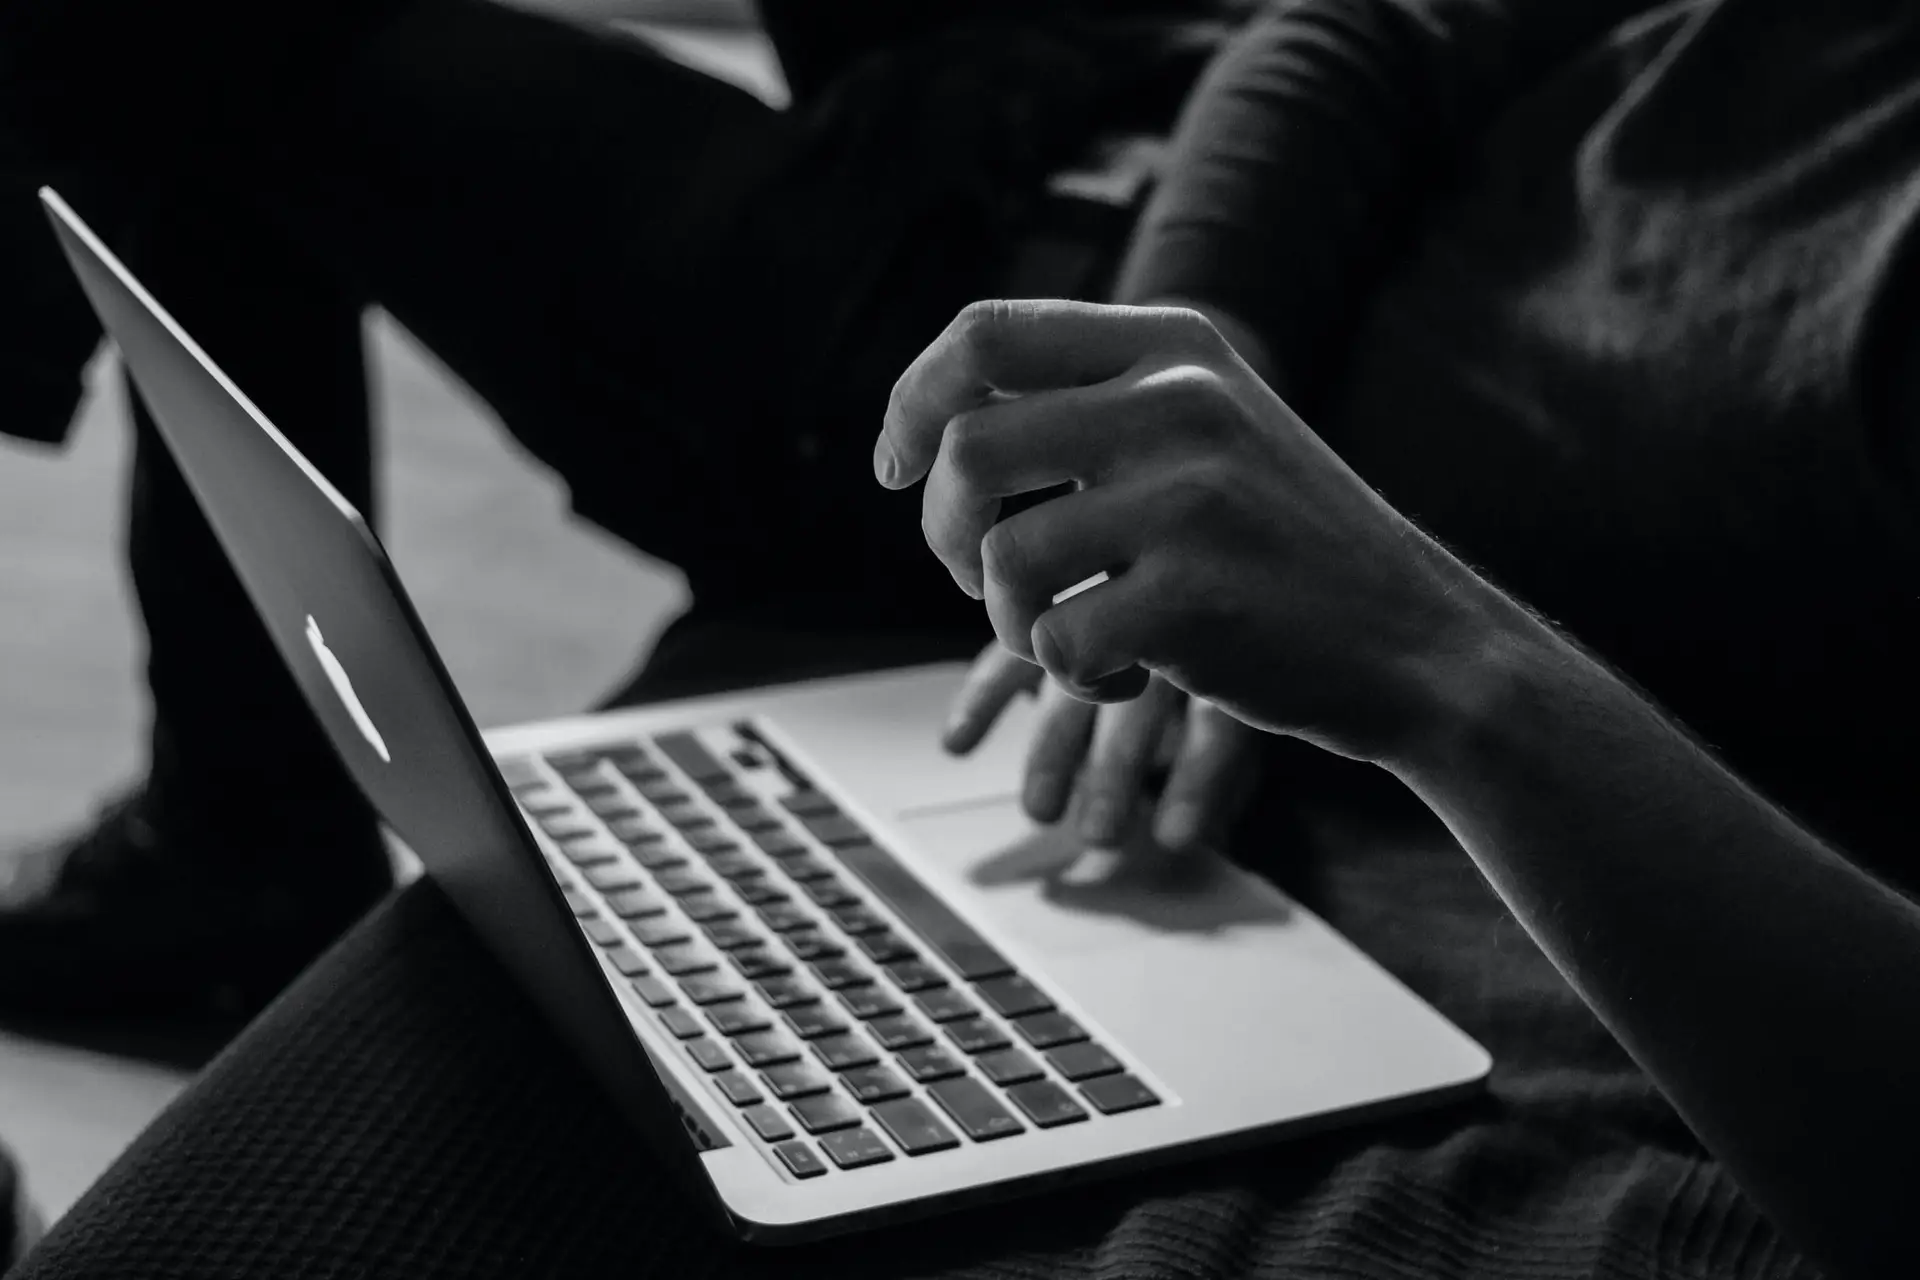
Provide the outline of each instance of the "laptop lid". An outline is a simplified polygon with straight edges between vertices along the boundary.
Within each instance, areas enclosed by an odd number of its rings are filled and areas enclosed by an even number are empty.
[[[308,463],[157,303],[56,192],[43,188],[39,194],[76,275],[136,382],[168,446],[287,666],[342,761],[382,817],[413,849],[426,869],[658,1150],[695,1168],[700,1164],[664,1085],[580,935],[555,881],[378,541],[359,513]],[[717,1210],[720,1203],[702,1169],[697,1179]]]

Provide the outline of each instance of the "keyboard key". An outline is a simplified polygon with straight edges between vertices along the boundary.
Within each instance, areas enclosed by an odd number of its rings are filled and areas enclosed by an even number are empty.
[[[770,1092],[778,1099],[786,1101],[831,1089],[831,1078],[810,1062],[796,1061],[789,1063],[769,1066],[762,1073],[762,1078]]]
[[[618,972],[624,976],[631,977],[643,975],[649,971],[649,967],[641,953],[630,945],[623,944],[607,950],[606,954]]]
[[[959,1140],[925,1103],[916,1098],[909,1097],[882,1103],[873,1107],[873,1117],[883,1130],[910,1156],[951,1149],[959,1146]]]
[[[851,1069],[841,1076],[841,1083],[857,1101],[869,1105],[909,1095],[911,1090],[904,1080],[888,1066],[873,1065]]]
[[[802,815],[801,822],[815,838],[831,847],[837,847],[867,842],[869,838],[865,830],[852,820],[838,813],[814,815]]]
[[[741,851],[741,845],[725,833],[716,828],[709,828],[686,831],[685,837],[689,845],[703,855],[713,855]]]
[[[890,993],[878,985],[870,984],[843,989],[838,992],[838,998],[851,1014],[863,1020],[880,1017],[900,1012],[902,1006]]]
[[[785,933],[813,927],[815,921],[812,915],[791,902],[769,903],[759,910],[760,917],[767,928],[776,932]]]
[[[570,806],[566,811],[537,820],[539,826],[553,840],[562,842],[599,835],[597,827],[575,813]]]
[[[1035,1125],[1044,1129],[1085,1120],[1089,1113],[1063,1088],[1052,1080],[1041,1079],[1016,1085],[1007,1089],[1007,1094]]]
[[[763,998],[773,1009],[784,1009],[819,1001],[820,995],[810,984],[796,977],[781,975],[758,980],[757,986]]]
[[[649,760],[628,763],[616,762],[616,768],[630,781],[637,785],[655,783],[666,780],[667,776],[663,770]]]
[[[614,781],[603,773],[595,772],[588,775],[582,775],[572,784],[572,788],[577,796],[590,804],[595,800],[617,794]]]
[[[976,985],[975,992],[991,1008],[1003,1017],[1012,1018],[1034,1013],[1049,1012],[1055,1008],[1053,1002],[1024,976],[1016,973],[982,981]]]
[[[751,906],[760,907],[789,901],[789,895],[782,889],[766,878],[762,877],[738,883],[735,887],[736,896]]]
[[[809,847],[782,828],[750,831],[751,838],[768,855],[779,858],[801,855],[809,851]]]
[[[856,945],[870,960],[880,964],[918,959],[917,951],[903,939],[889,930],[862,936],[856,939]]]
[[[697,923],[736,918],[740,914],[730,901],[712,892],[689,894],[680,900],[681,911],[688,918]]]
[[[630,849],[633,860],[646,870],[655,874],[688,866],[688,858],[673,847],[660,840],[637,844]]]
[[[885,967],[885,972],[890,981],[903,992],[911,993],[947,985],[945,976],[923,960],[913,959],[900,961]]]
[[[771,949],[763,946],[743,949],[730,953],[729,958],[737,970],[747,979],[756,981],[766,978],[782,976],[792,972],[792,965]]]
[[[730,815],[736,825],[750,833],[781,829],[783,825],[780,818],[756,802],[742,806],[730,808]]]
[[[696,944],[679,944],[658,949],[654,954],[655,963],[669,974],[677,978],[690,974],[710,971],[718,967],[718,962],[713,953],[704,947]]]
[[[1146,1085],[1130,1074],[1122,1073],[1100,1077],[1080,1085],[1080,1091],[1104,1114],[1110,1115],[1156,1105],[1161,1101]]]
[[[847,1030],[849,1025],[845,1018],[830,1006],[816,1002],[788,1009],[784,1015],[787,1024],[794,1033],[804,1039],[811,1039],[822,1036],[838,1034]]]
[[[644,781],[636,781],[636,787],[647,800],[657,806],[666,806],[686,804],[691,800],[691,796],[663,774],[655,778]]]
[[[905,1049],[896,1055],[904,1070],[916,1081],[923,1083],[964,1075],[964,1064],[948,1050],[937,1044]]]
[[[609,786],[606,790],[596,794],[586,802],[589,810],[602,819],[610,823],[616,819],[640,816],[640,811],[628,797]]]
[[[829,1092],[797,1100],[789,1104],[789,1108],[805,1131],[815,1135],[859,1125],[865,1118],[863,1111],[848,1100],[836,1093]]]
[[[873,1065],[879,1062],[879,1055],[856,1031],[842,1034],[826,1036],[812,1041],[811,1048],[820,1061],[831,1070],[838,1072],[860,1067]]]
[[[638,887],[642,884],[637,871],[623,863],[606,864],[585,868],[584,878],[594,887],[603,891],[612,892]]]
[[[745,994],[744,988],[723,976],[715,974],[690,975],[680,981],[680,985],[688,1000],[700,1007],[742,999]]]
[[[750,1033],[740,1037],[734,1041],[736,1050],[750,1066],[763,1067],[796,1060],[801,1056],[800,1049],[792,1039],[780,1032],[768,1030]]]
[[[755,1004],[744,1000],[737,1000],[714,1005],[706,1009],[706,1014],[714,1029],[722,1035],[730,1038],[753,1032],[765,1031],[772,1026],[771,1016]]]
[[[692,934],[688,926],[666,917],[656,917],[633,922],[631,926],[635,936],[645,947],[653,948],[690,941]]]
[[[882,1046],[889,1050],[897,1050],[931,1043],[932,1037],[926,1028],[909,1014],[899,1014],[879,1017],[868,1024],[869,1031]]]
[[[582,837],[561,842],[560,848],[562,855],[574,865],[585,868],[602,866],[620,862],[622,857],[619,847],[596,841],[596,837]]]
[[[784,940],[787,947],[797,958],[806,961],[835,959],[845,955],[844,948],[829,936],[816,930],[808,931],[796,931],[787,935]]]
[[[709,942],[718,949],[728,951],[763,944],[764,940],[756,930],[736,919],[719,919],[703,923],[703,929]]]
[[[686,803],[661,805],[659,812],[664,819],[684,834],[700,828],[715,826],[715,820],[707,811],[690,802]]]
[[[715,1076],[715,1082],[725,1097],[735,1106],[746,1107],[761,1103],[764,1096],[752,1080],[738,1070],[726,1070]]]
[[[936,1022],[955,1021],[978,1016],[980,1010],[960,992],[951,988],[940,988],[916,994],[913,999],[927,1017]]]
[[[1077,1082],[1121,1071],[1124,1065],[1104,1048],[1091,1042],[1080,1042],[1047,1050],[1045,1056],[1054,1070],[1069,1081]]]
[[[691,1039],[704,1034],[704,1027],[692,1012],[677,1005],[660,1011],[658,1016],[668,1031],[679,1039]]]
[[[970,1055],[974,1055],[1007,1047],[1010,1043],[1008,1037],[995,1025],[982,1018],[970,1018],[944,1024],[943,1030],[956,1047]]]
[[[802,883],[799,888],[813,902],[824,909],[841,905],[860,902],[858,898],[847,890],[844,884],[836,877],[823,877]]]
[[[764,876],[766,871],[750,856],[737,848],[713,853],[708,856],[707,865],[715,874],[732,883]]]
[[[730,809],[742,807],[756,803],[755,795],[729,777],[725,777],[702,786],[709,799],[720,806]]]
[[[1087,1039],[1087,1034],[1080,1025],[1064,1013],[1050,1012],[1013,1019],[1012,1024],[1025,1041],[1035,1047],[1043,1049]]]
[[[629,920],[665,914],[666,908],[665,901],[644,888],[632,888],[613,893],[607,899],[608,906],[618,915]]]
[[[661,890],[675,897],[680,897],[694,893],[711,891],[713,883],[706,873],[689,867],[682,866],[660,870],[653,877]]]
[[[807,1178],[825,1175],[826,1165],[813,1150],[802,1141],[797,1140],[785,1143],[772,1148],[785,1166],[796,1178]]]
[[[677,732],[657,736],[652,742],[669,760],[696,783],[703,784],[725,781],[731,777],[731,771],[723,764],[690,732]]]
[[[750,1106],[742,1115],[761,1139],[768,1142],[781,1142],[793,1137],[795,1132],[785,1115],[774,1107],[762,1104]]]
[[[591,898],[570,885],[563,888],[563,896],[567,904],[577,918],[584,920],[594,918],[597,914],[597,908]]]
[[[630,743],[623,743],[605,749],[603,755],[605,760],[624,773],[630,769],[653,767],[651,759],[643,748]]]
[[[654,1008],[660,1008],[675,1004],[677,997],[674,988],[668,983],[657,977],[646,976],[632,979],[630,985],[646,1004]]]
[[[968,1076],[940,1081],[929,1085],[928,1092],[970,1139],[983,1142],[1024,1132],[1025,1127],[986,1086]]]
[[[732,1059],[722,1044],[705,1037],[687,1043],[688,1053],[698,1065],[708,1072],[719,1072],[729,1069],[732,1065]]]
[[[827,863],[810,854],[804,854],[799,856],[786,858],[780,861],[781,869],[793,880],[803,883],[833,876],[833,870]]]
[[[624,843],[633,844],[651,843],[664,839],[664,835],[657,827],[636,811],[629,814],[617,815],[609,819],[608,828],[613,836]]]
[[[846,959],[829,958],[812,963],[812,970],[822,984],[832,991],[872,982],[872,975],[858,964]]]
[[[848,1170],[888,1162],[896,1158],[879,1137],[863,1126],[832,1133],[820,1139],[820,1146],[840,1169]]]
[[[855,901],[834,908],[828,913],[841,931],[850,935],[857,935],[885,930],[887,923],[862,903]]]
[[[780,799],[781,806],[797,816],[816,816],[830,814],[838,814],[839,810],[834,801],[822,793],[809,789],[794,792]]]
[[[973,982],[1014,972],[1011,965],[941,899],[930,891],[889,853],[872,843],[857,843],[836,849],[839,859],[908,924],[909,931],[929,946],[964,978]]]
[[[599,918],[592,918],[582,922],[582,927],[589,938],[599,946],[608,947],[620,945],[625,942],[626,936],[622,930],[612,922]]]
[[[1005,1048],[981,1054],[976,1060],[976,1066],[994,1084],[1006,1087],[1044,1078],[1044,1073],[1036,1062],[1028,1055],[1016,1048]]]

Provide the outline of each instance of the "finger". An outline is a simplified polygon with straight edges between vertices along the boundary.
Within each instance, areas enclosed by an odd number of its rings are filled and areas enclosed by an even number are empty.
[[[993,391],[1020,393],[1094,384],[1115,376],[1152,351],[1209,349],[1221,342],[1211,325],[1196,313],[1176,308],[1135,308],[1056,300],[995,301],[972,303],[916,358],[894,386],[874,453],[875,476],[889,488],[901,488],[922,478],[933,464],[947,423],[957,415],[982,404]]]
[[[1085,754],[1093,726],[1095,707],[1070,697],[1050,681],[1042,689],[1037,727],[1029,749],[1022,805],[1036,822],[1055,823],[1065,810]]]
[[[1113,702],[1137,696],[1145,686],[1148,670],[1157,665],[1163,641],[1181,610],[1178,589],[1158,563],[1143,561],[1047,609],[1033,622],[1029,641],[1035,660],[1071,695],[1086,701]]]
[[[1123,576],[1140,547],[1152,495],[1139,483],[1123,483],[1078,491],[1048,500],[996,524],[986,534],[979,547],[988,616],[1003,647],[1023,658],[1035,662],[1033,629],[1040,616],[1071,601],[1065,595],[1098,575]],[[1106,583],[1078,592],[1073,599],[1099,591]]]
[[[1079,831],[1082,839],[1095,846],[1112,846],[1121,840],[1142,791],[1155,748],[1168,722],[1178,716],[1184,695],[1165,680],[1153,680],[1137,699],[1097,709],[1091,745],[1079,782]]]
[[[1048,489],[1070,481],[1090,485],[1146,464],[1183,421],[1214,407],[1199,386],[1209,375],[1189,364],[1095,384],[1004,399],[960,413],[947,423],[924,489],[922,526],[929,546],[967,593],[979,599],[982,592],[981,541],[999,518],[1006,497]]]
[[[1154,829],[1155,840],[1169,850],[1185,850],[1203,842],[1211,832],[1232,821],[1235,809],[1245,803],[1249,793],[1245,781],[1252,768],[1255,731],[1202,700],[1194,699],[1188,704],[1186,733],[1159,802]]]
[[[942,738],[943,747],[952,754],[966,754],[977,745],[1013,698],[1035,687],[1044,674],[1039,667],[1012,654],[996,641],[986,647],[972,665],[951,707]]]

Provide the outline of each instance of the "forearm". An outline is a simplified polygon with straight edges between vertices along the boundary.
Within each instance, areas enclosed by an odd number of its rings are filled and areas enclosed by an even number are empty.
[[[1273,374],[1306,400],[1340,350],[1362,304],[1400,250],[1434,187],[1475,142],[1485,124],[1558,63],[1640,8],[1647,0],[1306,0],[1276,8],[1231,42],[1195,88],[1169,150],[1167,165],[1126,257],[1114,295],[1120,303],[1177,297],[1226,309],[1267,337]]]
[[[1447,659],[1431,679],[1442,711],[1387,764],[1442,817],[1533,937],[1742,1184],[1834,1276],[1920,1274],[1920,1240],[1907,1220],[1920,1167],[1920,908],[1861,872],[1747,787],[1621,681],[1520,611],[1495,606],[1500,617],[1468,656]]]

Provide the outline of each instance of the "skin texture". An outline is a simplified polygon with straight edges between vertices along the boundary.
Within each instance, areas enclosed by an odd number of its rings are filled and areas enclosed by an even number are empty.
[[[875,452],[876,478],[895,489],[924,480],[923,523],[929,545],[963,590],[983,601],[1006,651],[1041,666],[1066,695],[1090,703],[1123,703],[1148,691],[1148,674],[1259,731],[1289,734],[1393,772],[1444,820],[1523,925],[1748,1192],[1832,1277],[1920,1275],[1920,1240],[1906,1223],[1920,1152],[1920,908],[1796,825],[1602,664],[1453,558],[1344,466],[1197,311],[1049,302],[975,304],[899,380]],[[1001,498],[1069,481],[1078,489],[999,521]],[[1108,580],[1056,603],[1055,596],[1099,572]]]

